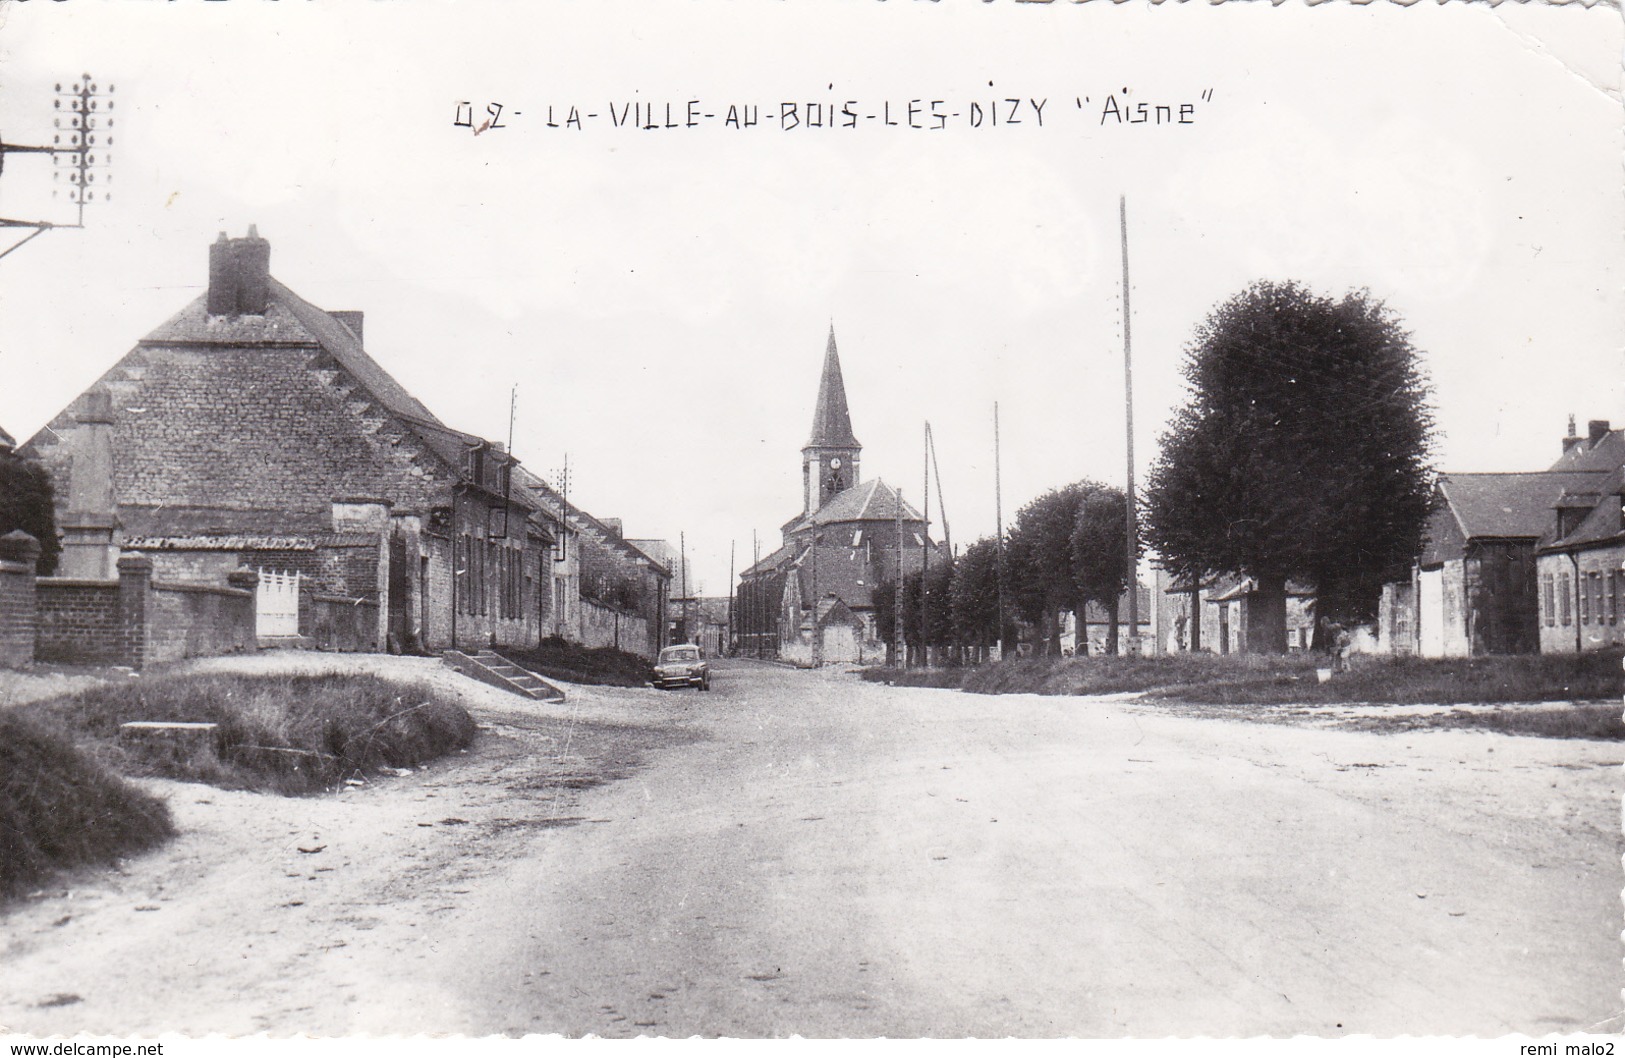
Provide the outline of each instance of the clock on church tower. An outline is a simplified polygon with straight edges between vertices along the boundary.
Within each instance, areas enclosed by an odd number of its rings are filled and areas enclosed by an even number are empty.
[[[847,486],[846,472],[842,460],[838,455],[827,460],[825,479],[825,490],[826,496],[832,496],[844,490]]]

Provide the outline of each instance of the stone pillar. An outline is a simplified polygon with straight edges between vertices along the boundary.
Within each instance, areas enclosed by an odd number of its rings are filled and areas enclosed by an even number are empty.
[[[143,554],[132,551],[121,555],[117,561],[119,585],[119,615],[118,652],[123,662],[138,668],[145,664],[147,651],[147,610],[152,569],[151,560]]]
[[[0,667],[21,667],[33,661],[37,630],[36,567],[40,547],[36,539],[19,529],[0,537]]]
[[[57,575],[72,578],[105,579],[111,578],[117,549],[113,542],[117,522],[114,492],[114,423],[108,391],[95,388],[86,394],[77,418],[80,425],[72,434],[72,450],[66,510],[60,522],[64,540]]]
[[[254,569],[239,568],[228,573],[226,578],[229,587],[249,592],[250,596],[241,608],[234,605],[232,609],[237,624],[232,631],[233,649],[250,650],[257,649],[257,601],[256,592],[260,576]]]
[[[334,532],[367,533],[376,536],[377,558],[374,581],[370,587],[377,602],[377,618],[372,634],[375,638],[371,650],[387,649],[390,631],[390,557],[391,501],[380,498],[337,498],[331,502],[331,517]],[[360,585],[346,585],[346,595],[363,595]]]

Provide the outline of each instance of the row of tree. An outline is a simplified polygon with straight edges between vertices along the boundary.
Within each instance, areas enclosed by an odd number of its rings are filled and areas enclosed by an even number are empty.
[[[1252,638],[1250,650],[1286,650],[1286,584],[1291,580],[1314,586],[1317,644],[1326,625],[1366,622],[1375,616],[1383,583],[1404,578],[1420,550],[1434,488],[1430,459],[1435,438],[1429,384],[1409,335],[1395,314],[1364,290],[1333,300],[1292,282],[1258,282],[1218,307],[1194,333],[1183,367],[1190,395],[1164,432],[1137,514],[1144,539],[1173,578],[1194,586],[1224,575],[1250,578],[1265,616],[1255,626],[1273,630],[1276,641]],[[1059,614],[1079,614],[1079,650],[1086,648],[1082,617],[1092,601],[1109,614],[1108,652],[1117,651],[1119,606],[1129,570],[1124,493],[1086,480],[1050,491],[1022,507],[1005,541],[981,539],[954,563],[905,578],[901,602],[907,646],[985,650],[1019,618],[1033,627],[1041,651],[1059,653]],[[875,595],[882,634],[892,627],[894,589],[883,584]]]
[[[964,653],[981,658],[998,641],[1014,642],[1018,620],[1039,631],[1043,652],[1059,654],[1062,612],[1078,615],[1078,651],[1088,650],[1082,619],[1088,603],[1097,603],[1106,613],[1110,624],[1105,647],[1110,654],[1118,651],[1119,604],[1128,579],[1126,501],[1123,491],[1087,480],[1046,492],[1021,508],[1004,542],[984,536],[956,558],[904,576],[900,602],[905,644],[916,657],[923,645],[956,657]],[[893,627],[899,603],[895,583],[882,583],[874,592],[877,626],[883,633]]]

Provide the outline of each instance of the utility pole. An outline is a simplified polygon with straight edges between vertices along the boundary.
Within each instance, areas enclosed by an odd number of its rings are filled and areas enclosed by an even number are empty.
[[[728,582],[730,591],[727,613],[727,650],[730,655],[737,653],[737,639],[734,626],[735,582],[735,541],[730,540],[730,566]]]
[[[568,498],[570,477],[568,453],[564,453],[563,468],[559,475],[561,506],[559,524],[559,537],[554,556],[555,563],[565,563],[568,559],[569,523],[570,511]],[[555,635],[563,639],[563,634],[568,595],[567,588],[561,588],[555,601]],[[555,584],[559,584],[559,578],[555,578]],[[664,621],[663,613],[660,620]]]
[[[998,636],[1000,661],[1004,660],[1006,653],[1005,632],[1006,624],[1005,547],[1002,525],[1002,493],[1000,451],[999,406],[996,400],[993,407],[994,433],[994,445],[997,561],[996,576],[998,592]]]
[[[923,531],[921,539],[922,558],[920,612],[920,634],[922,667],[930,667],[927,610],[929,561],[929,536],[930,522],[929,515],[930,493],[930,426],[927,420],[924,428],[922,462]]]
[[[811,595],[812,667],[821,668],[823,661],[823,643],[818,614],[820,600],[818,566],[819,529],[815,518],[812,530],[811,557],[812,585]]]
[[[1130,292],[1128,244],[1126,220],[1126,195],[1120,195],[1120,229],[1123,273],[1122,292],[1125,381],[1126,467],[1126,546],[1129,642],[1129,654],[1134,655],[1139,653],[1137,517],[1135,483],[1132,373]]]
[[[67,198],[76,208],[76,220],[72,224],[0,217],[0,228],[32,229],[30,234],[0,252],[0,259],[46,231],[60,228],[83,229],[84,206],[96,198],[95,182],[99,174],[102,178],[101,197],[104,202],[111,197],[106,187],[111,177],[107,171],[111,158],[114,99],[106,98],[114,93],[115,86],[108,84],[104,90],[86,73],[68,89],[56,83],[54,107],[59,112],[52,122],[56,129],[51,146],[7,143],[0,137],[0,172],[4,171],[6,157],[11,154],[50,154],[56,168],[52,178],[60,183],[65,172],[69,186]]]
[[[894,630],[894,661],[898,669],[907,669],[906,645],[904,636],[903,607],[903,563],[902,514],[903,496],[900,487],[896,492],[895,531],[896,576],[894,592]]]
[[[944,494],[934,441],[934,434],[928,421],[925,426],[933,473],[937,486],[937,495],[938,511],[944,528],[944,546],[952,555],[951,533],[945,509]]]

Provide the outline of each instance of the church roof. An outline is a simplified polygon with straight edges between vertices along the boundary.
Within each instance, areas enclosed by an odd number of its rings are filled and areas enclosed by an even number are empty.
[[[875,478],[839,493],[811,516],[811,523],[822,524],[861,521],[896,521],[901,503],[901,520],[916,522],[923,520],[921,514],[905,501],[901,501],[896,491],[879,478]]]
[[[841,369],[833,329],[831,325],[813,420],[811,434],[806,447],[824,446],[861,447],[853,433]]]

